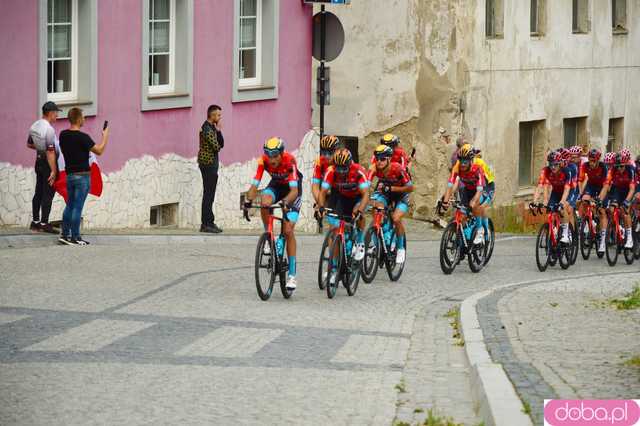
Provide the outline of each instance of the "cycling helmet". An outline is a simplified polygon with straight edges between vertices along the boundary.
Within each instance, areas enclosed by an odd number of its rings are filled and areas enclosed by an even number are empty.
[[[321,139],[320,144],[320,150],[328,151],[332,151],[336,149],[340,143],[339,138],[333,135],[326,135]]]
[[[597,161],[600,160],[602,154],[600,150],[596,148],[592,148],[588,153],[588,159]]]
[[[352,163],[352,155],[350,151],[346,149],[342,149],[337,151],[336,151],[333,157],[333,163],[338,171],[341,169],[348,168]]]
[[[278,137],[274,137],[267,140],[264,145],[263,148],[265,154],[270,157],[274,157],[283,153],[285,148],[284,140]]]
[[[393,149],[390,147],[386,145],[380,145],[375,149],[374,154],[375,158],[378,159],[391,158],[393,154]]]
[[[561,154],[562,160],[570,160],[572,155],[572,154],[570,150],[566,148],[562,148],[561,150]]]
[[[562,159],[561,153],[557,151],[551,151],[547,156],[547,161],[549,165],[557,164],[561,163]]]
[[[570,154],[573,156],[577,155],[581,155],[583,150],[582,151],[582,147],[578,145],[574,146],[572,146],[569,150]]]
[[[605,164],[610,165],[614,164],[615,162],[616,153],[612,152],[607,152],[604,156],[604,160]]]
[[[457,155],[459,160],[470,160],[474,158],[476,154],[474,149],[472,145],[468,144],[464,144],[459,150]]]
[[[384,135],[381,139],[380,143],[391,147],[395,147],[400,144],[400,139],[396,135],[388,133]]]
[[[631,153],[629,149],[625,148],[624,148],[619,153],[621,157],[621,162],[625,164],[629,163],[631,159]]]

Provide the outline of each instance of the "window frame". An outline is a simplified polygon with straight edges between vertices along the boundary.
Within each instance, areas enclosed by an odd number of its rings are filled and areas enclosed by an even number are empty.
[[[612,20],[612,30],[613,34],[627,34],[628,32],[627,24],[628,18],[628,4],[627,0],[612,0],[611,3],[612,8],[611,12]],[[624,19],[620,20],[616,12],[617,10],[618,2],[624,2]]]
[[[169,9],[169,83],[162,85],[148,85],[148,93],[151,95],[158,95],[172,93],[175,91],[175,67],[176,31],[176,0],[169,0],[170,4]],[[166,20],[157,20],[153,19],[153,11],[151,5],[156,0],[149,0],[150,4],[150,10],[147,22],[147,26],[151,26],[152,22],[166,22]],[[147,62],[151,56],[161,56],[155,54],[149,46],[147,52]],[[153,33],[150,29],[149,34],[149,44],[153,43]],[[147,73],[151,74],[152,70],[150,68]]]
[[[242,88],[256,86],[260,86],[262,82],[262,49],[263,51],[262,40],[263,2],[262,0],[256,0],[256,13],[255,17],[256,21],[256,27],[255,48],[256,54],[255,58],[256,76],[252,78],[242,78],[239,76],[241,69],[239,62],[238,73],[234,78],[237,79],[239,88]],[[238,38],[237,51],[238,57],[238,61],[240,61],[240,55],[243,50],[250,50],[250,48],[241,48],[242,20],[247,18],[251,19],[252,17],[240,15],[241,11],[237,16]]]
[[[518,153],[518,188],[527,188],[534,185],[534,147],[535,139],[534,141],[535,122],[520,122],[520,127]],[[525,128],[528,133],[529,153],[529,160],[528,171],[529,177],[528,182],[522,182],[522,172],[523,167],[522,160],[523,156],[522,153],[523,131]]]
[[[485,37],[488,39],[504,39],[504,0],[485,0]],[[497,30],[499,26],[500,30]]]
[[[78,0],[71,0],[71,58],[71,75],[70,79],[71,87],[71,91],[59,92],[48,92],[48,81],[45,87],[47,93],[46,97],[48,101],[59,102],[72,102],[78,98],[78,62],[79,58],[78,53],[78,27],[79,23],[78,12]],[[46,80],[48,80],[48,75],[49,63],[67,59],[59,58],[50,59],[48,50],[50,33],[49,29],[52,25],[54,29],[50,36],[54,37],[56,22],[50,23],[48,18],[49,2],[53,1],[54,11],[51,15],[55,15],[55,0],[46,0],[47,9],[46,28]],[[53,45],[54,40],[50,41]]]
[[[591,0],[572,0],[572,33],[580,35],[581,34],[589,34],[591,30]],[[584,22],[582,22],[582,16],[580,6],[584,6]],[[582,24],[585,24],[583,29]]]

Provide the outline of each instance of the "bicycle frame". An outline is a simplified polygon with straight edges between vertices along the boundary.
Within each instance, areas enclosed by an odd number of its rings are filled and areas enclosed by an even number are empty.
[[[613,222],[615,231],[616,238],[616,242],[619,246],[623,244],[625,240],[625,236],[623,232],[620,228],[620,215],[621,207],[616,203],[612,203],[611,207],[612,211],[610,213],[610,218]]]
[[[585,217],[587,221],[588,219],[588,226],[590,234],[590,235],[595,236],[596,234],[596,230],[593,226],[594,219],[594,215],[593,211],[594,209],[594,205],[593,201],[589,200],[590,201],[583,201],[584,204],[585,202]]]
[[[383,208],[373,207],[375,211],[373,217],[373,221],[372,225],[376,230],[376,234],[381,242],[381,245],[383,249],[385,254],[388,253],[387,245],[385,240],[383,234],[382,226],[385,220],[385,218],[391,221],[391,218],[387,216],[389,216],[389,211],[387,208]]]

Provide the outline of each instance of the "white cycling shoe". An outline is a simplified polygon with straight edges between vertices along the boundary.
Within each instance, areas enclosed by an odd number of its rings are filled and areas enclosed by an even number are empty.
[[[365,249],[364,244],[360,243],[356,245],[355,251],[354,260],[359,261],[360,261],[364,258],[365,254]]]
[[[268,243],[263,246],[263,255],[267,256],[271,255],[271,250],[270,243],[269,245]]]
[[[404,249],[398,249],[395,262],[397,264],[402,264],[405,262],[406,258],[406,250]]]
[[[634,243],[632,235],[629,232],[626,237],[626,240],[624,248],[627,249],[632,249],[634,245]]]
[[[294,276],[289,276],[287,280],[286,287],[286,289],[291,291],[296,289],[297,287],[296,277]]]
[[[480,228],[479,228],[474,239],[473,243],[474,245],[478,245],[484,243],[484,233],[485,235],[484,228],[482,227]]]

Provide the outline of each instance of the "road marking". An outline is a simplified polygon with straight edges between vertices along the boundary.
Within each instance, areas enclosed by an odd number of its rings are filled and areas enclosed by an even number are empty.
[[[403,365],[409,346],[409,339],[405,338],[362,335],[352,335],[332,359],[331,362],[342,363],[355,363],[371,365]]]
[[[117,340],[138,332],[155,324],[152,323],[133,321],[109,320],[97,319],[88,323],[72,328],[61,334],[52,337],[23,349],[26,351],[65,351],[84,352],[97,351],[104,347],[109,345]]]
[[[500,238],[496,239],[496,242],[502,242],[506,241],[515,240],[535,239],[537,237],[531,236],[510,236],[512,237],[508,237]]]
[[[20,315],[12,314],[0,313],[0,325],[2,325],[18,321],[30,317],[27,315]]]
[[[219,328],[178,351],[174,354],[180,356],[198,356],[234,358],[251,357],[265,346],[282,334],[284,330],[278,329],[265,329],[225,326]]]

